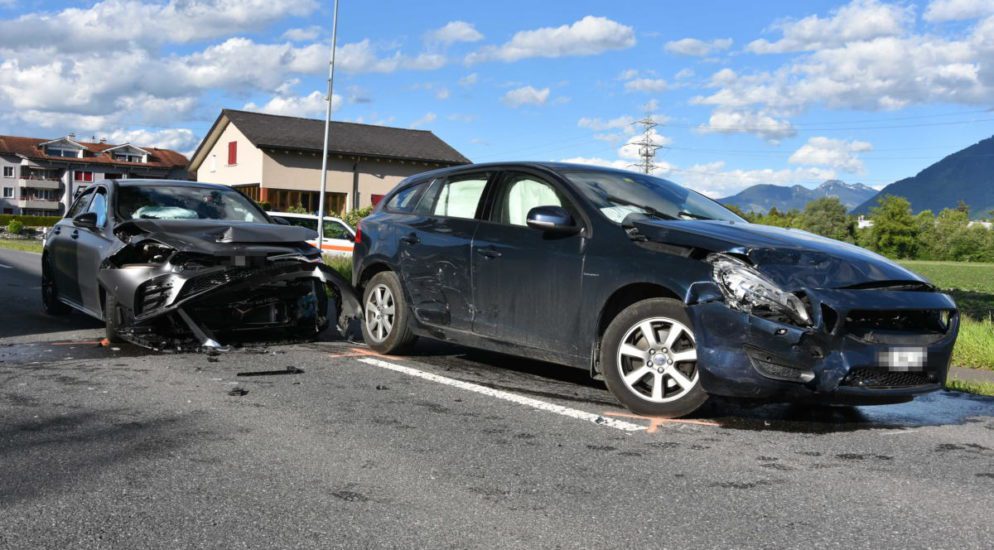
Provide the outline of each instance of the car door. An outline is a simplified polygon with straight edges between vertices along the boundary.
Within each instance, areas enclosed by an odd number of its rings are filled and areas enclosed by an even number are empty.
[[[103,311],[97,274],[104,255],[112,243],[111,239],[107,236],[109,219],[108,198],[107,190],[102,184],[93,188],[92,197],[85,211],[95,213],[97,217],[97,225],[96,229],[74,228],[70,236],[77,241],[77,263],[78,277],[81,301],[80,305],[93,315],[102,316]]]
[[[534,174],[522,172],[504,172],[491,195],[491,205],[474,238],[472,272],[476,313],[473,329],[478,334],[507,342],[573,356],[589,351],[589,343],[579,341],[577,337],[582,296],[582,278],[585,242],[584,233],[558,235],[527,227],[526,220],[528,212],[537,206],[561,206],[569,211],[578,225],[584,227],[584,221],[563,187],[551,180]]]
[[[354,234],[351,229],[343,222],[335,218],[325,218],[323,227],[324,231],[324,238],[322,244],[323,253],[328,256],[349,256],[353,254],[354,250]]]
[[[475,172],[468,174],[458,174],[434,180],[422,194],[413,211],[404,216],[405,222],[398,225],[400,277],[415,316],[420,323],[469,332],[472,328],[472,281],[470,276],[472,239],[479,223],[478,218],[485,189],[492,176],[491,172]],[[392,206],[388,203],[385,208],[389,213]]]
[[[93,196],[93,189],[87,189],[76,199],[63,219],[56,223],[52,230],[48,246],[48,254],[53,270],[53,274],[58,291],[61,298],[78,306],[82,305],[81,293],[78,276],[78,258],[77,253],[78,239],[72,236],[77,230],[72,221],[75,216],[86,211]]]

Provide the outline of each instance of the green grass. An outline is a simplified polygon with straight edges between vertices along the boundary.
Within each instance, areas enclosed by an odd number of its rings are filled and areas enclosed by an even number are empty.
[[[951,379],[946,381],[946,388],[950,390],[958,391],[994,397],[994,383],[988,382],[975,382],[958,379]]]
[[[901,261],[904,266],[924,276],[953,297],[962,313],[960,331],[954,352],[953,364],[964,367],[994,370],[994,295],[994,264],[986,263],[944,262],[932,261]]]
[[[334,256],[325,258],[325,263],[334,269],[346,279],[346,281],[352,282],[352,268],[353,262],[351,254],[346,256]]]
[[[41,253],[43,248],[43,242],[36,240],[16,240],[0,239],[0,248],[10,249],[30,252]]]

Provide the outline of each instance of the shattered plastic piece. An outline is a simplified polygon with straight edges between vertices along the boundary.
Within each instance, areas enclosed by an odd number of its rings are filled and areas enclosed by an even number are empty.
[[[305,371],[294,366],[289,366],[284,369],[280,370],[247,372],[237,373],[237,376],[242,377],[259,376],[280,375],[299,374],[303,374]]]
[[[227,394],[230,396],[242,396],[247,395],[248,391],[242,388],[236,387],[228,391]]]

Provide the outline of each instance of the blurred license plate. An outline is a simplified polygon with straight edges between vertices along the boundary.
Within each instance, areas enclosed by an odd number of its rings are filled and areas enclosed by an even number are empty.
[[[921,370],[925,367],[927,354],[926,348],[920,347],[895,347],[878,354],[879,363],[884,367],[894,371],[908,371]]]

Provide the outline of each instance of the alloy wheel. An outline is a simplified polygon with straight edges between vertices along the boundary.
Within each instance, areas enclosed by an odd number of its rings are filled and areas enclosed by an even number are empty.
[[[617,363],[623,382],[632,393],[645,400],[655,403],[668,403],[680,399],[698,384],[697,351],[693,333],[681,322],[665,317],[655,317],[636,323],[624,335],[617,356]]]
[[[370,290],[365,306],[365,316],[368,334],[377,342],[382,342],[388,338],[393,328],[396,317],[395,301],[391,290],[384,284],[379,284]]]

